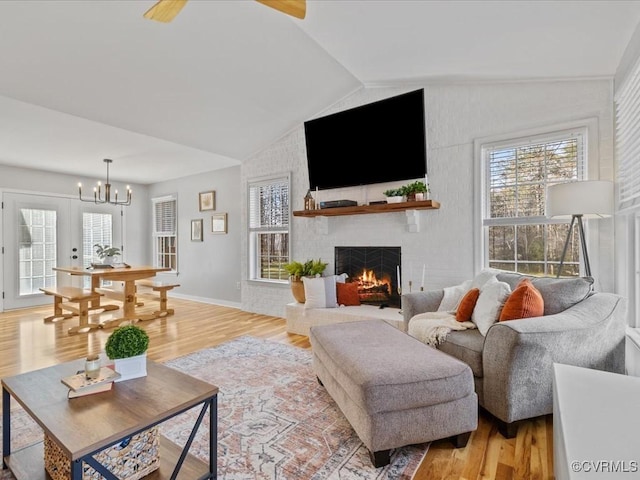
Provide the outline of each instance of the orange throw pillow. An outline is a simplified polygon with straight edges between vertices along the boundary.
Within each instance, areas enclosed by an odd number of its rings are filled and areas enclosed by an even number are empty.
[[[464,295],[460,302],[456,311],[456,321],[461,322],[470,321],[474,309],[476,304],[479,297],[480,292],[479,288],[472,288]]]
[[[544,302],[541,294],[537,288],[533,285],[529,279],[524,279],[518,284],[516,288],[507,299],[500,314],[499,321],[503,321],[542,316],[544,313]]]
[[[358,294],[358,285],[356,282],[352,282],[346,283],[338,282],[336,283],[337,291],[337,301],[338,305],[353,306],[357,306],[361,305],[361,303]]]

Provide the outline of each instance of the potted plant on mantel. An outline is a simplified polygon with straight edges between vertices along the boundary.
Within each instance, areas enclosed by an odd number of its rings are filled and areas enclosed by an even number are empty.
[[[404,199],[404,188],[403,187],[399,188],[395,188],[386,190],[382,193],[387,197],[386,199],[387,203],[401,203]]]
[[[304,290],[304,285],[302,281],[302,277],[312,277],[322,274],[328,264],[319,260],[308,260],[304,263],[296,261],[293,261],[282,266],[290,276],[290,282],[292,293],[297,302],[301,303],[305,303],[306,300]]]
[[[426,193],[427,193],[428,189],[425,182],[419,180],[412,183],[410,183],[402,187],[408,202],[409,201],[423,200]]]
[[[116,328],[108,338],[105,345],[105,351],[109,359],[114,360],[115,370],[122,375],[116,382],[146,376],[146,353],[149,343],[149,337],[145,330],[135,325],[128,325]]]

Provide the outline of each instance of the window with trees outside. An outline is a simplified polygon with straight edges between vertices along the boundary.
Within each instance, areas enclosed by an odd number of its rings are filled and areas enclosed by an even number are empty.
[[[273,178],[249,181],[248,188],[249,199],[248,203],[249,209],[249,280],[283,283],[288,282],[289,275],[283,267],[289,260],[290,177],[288,175]]]
[[[155,267],[165,268],[169,268],[173,271],[177,271],[177,195],[169,195],[171,196],[160,197],[152,199],[153,209],[153,240],[154,244],[153,249],[154,259],[153,263]]]
[[[585,147],[586,129],[578,129],[522,139],[509,140],[481,146],[484,172],[484,186],[483,239],[485,266],[533,275],[556,276],[569,228],[569,221],[549,219],[545,216],[546,204],[546,189],[550,184],[582,180],[585,168]],[[580,241],[576,226],[574,226],[562,271],[562,276],[578,276],[580,272]]]

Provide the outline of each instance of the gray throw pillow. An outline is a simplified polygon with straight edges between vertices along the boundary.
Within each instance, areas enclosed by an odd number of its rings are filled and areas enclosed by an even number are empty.
[[[513,290],[523,278],[529,278],[534,286],[540,291],[544,301],[544,315],[551,315],[559,313],[582,301],[593,293],[593,277],[587,277],[566,278],[538,277],[519,274],[517,273],[506,272],[497,275],[498,280],[508,283]]]

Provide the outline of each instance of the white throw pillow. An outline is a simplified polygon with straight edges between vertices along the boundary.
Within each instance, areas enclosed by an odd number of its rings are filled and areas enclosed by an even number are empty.
[[[303,277],[302,279],[304,286],[306,300],[304,306],[305,309],[314,308],[334,308],[338,307],[336,289],[336,282],[337,278],[334,274],[330,276],[310,278],[308,277]]]
[[[467,293],[470,288],[471,280],[467,280],[461,284],[451,287],[444,287],[444,293],[443,298],[437,310],[439,312],[451,312],[456,310],[459,303],[463,296]]]
[[[507,283],[498,281],[494,276],[486,282],[480,290],[480,294],[477,301],[472,314],[471,320],[477,327],[480,333],[485,336],[488,330],[498,319],[503,306],[511,292],[511,288]]]
[[[497,274],[502,272],[502,270],[491,268],[485,268],[480,271],[473,279],[471,283],[470,289],[473,288],[477,288],[481,290],[484,285],[491,279],[496,277]]]

